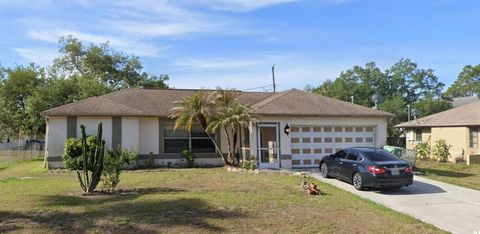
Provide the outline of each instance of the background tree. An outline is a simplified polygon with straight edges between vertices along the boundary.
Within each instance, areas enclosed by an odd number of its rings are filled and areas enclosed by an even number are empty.
[[[13,68],[3,68],[4,78],[1,79],[0,84],[0,101],[1,105],[0,118],[0,125],[3,126],[3,130],[11,137],[16,137],[34,134],[38,134],[44,131],[44,128],[42,122],[37,122],[38,113],[31,113],[28,101],[38,87],[45,82],[45,75],[43,69],[33,64],[26,66],[17,66]]]
[[[445,95],[450,98],[463,97],[476,95],[480,96],[480,64],[475,66],[469,65],[465,66],[459,74],[457,79],[446,92]]]
[[[106,88],[105,92],[126,88],[143,86],[148,87],[166,88],[167,75],[154,76],[142,71],[143,66],[138,56],[130,56],[120,52],[116,51],[109,46],[108,42],[103,44],[92,44],[86,45],[79,40],[71,36],[60,38],[60,57],[55,59],[51,70],[55,77],[81,77],[87,79],[91,79],[102,84]]]
[[[346,71],[341,72],[340,76],[334,80],[327,80],[317,87],[307,86],[309,91],[323,95],[350,102],[353,95],[354,103],[370,107],[374,106],[372,95],[377,94],[385,97],[385,103],[379,106],[380,109],[397,115],[389,121],[388,131],[389,137],[389,143],[399,144],[398,139],[401,133],[398,129],[394,129],[393,126],[408,119],[407,110],[407,105],[417,108],[422,116],[445,110],[450,108],[450,104],[442,96],[442,92],[444,85],[434,74],[432,69],[423,69],[409,59],[402,58],[390,68],[383,71],[377,67],[374,62],[367,63],[364,67],[356,66]]]
[[[34,134],[43,134],[45,130],[45,121],[39,112],[52,108],[90,97],[97,96],[123,88],[138,87],[167,88],[168,75],[152,75],[144,72],[139,57],[126,55],[111,48],[108,43],[87,45],[72,36],[60,38],[59,45],[60,56],[54,60],[52,66],[47,69],[39,67],[33,64],[0,69],[0,126],[2,130],[2,135],[7,135],[11,137],[22,137]]]

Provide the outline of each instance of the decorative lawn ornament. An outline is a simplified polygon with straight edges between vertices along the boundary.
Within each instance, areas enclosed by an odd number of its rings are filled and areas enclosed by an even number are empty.
[[[301,183],[300,188],[305,191],[306,190],[308,189],[308,181],[305,173],[303,172],[302,171],[301,175],[303,178],[303,179]]]
[[[306,174],[303,172],[299,175],[303,176],[303,179],[301,183],[300,188],[304,191],[306,191],[307,195],[321,195],[321,193],[319,189],[317,188],[317,184],[313,183],[310,183],[309,185]]]
[[[313,183],[311,183],[307,189],[307,194],[310,195],[321,195],[320,191],[317,187],[317,184]]]

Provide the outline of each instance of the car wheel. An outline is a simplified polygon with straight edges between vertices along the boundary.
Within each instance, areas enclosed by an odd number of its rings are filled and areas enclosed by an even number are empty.
[[[363,190],[364,189],[363,185],[363,181],[362,177],[360,173],[356,172],[356,174],[355,172],[352,178],[352,183],[355,189],[359,190]]]
[[[325,162],[321,164],[320,167],[320,172],[322,176],[322,177],[326,178],[330,178],[327,164]]]

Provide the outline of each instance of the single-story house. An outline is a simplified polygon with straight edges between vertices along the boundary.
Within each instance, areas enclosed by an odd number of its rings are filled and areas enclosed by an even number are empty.
[[[319,160],[323,155],[333,153],[343,148],[356,146],[379,147],[385,145],[387,130],[387,120],[392,114],[378,110],[294,89],[276,93],[266,92],[238,92],[238,102],[251,106],[251,113],[257,116],[257,121],[251,123],[243,132],[240,142],[243,156],[254,158],[259,168],[280,168],[317,167]],[[195,155],[197,165],[221,165],[222,162],[211,141],[199,126],[194,126],[191,132],[186,132],[183,128],[173,131],[173,120],[167,118],[175,101],[183,99],[193,94],[196,90],[131,88],[122,90],[101,96],[93,97],[44,111],[42,115],[47,118],[46,143],[46,157],[50,168],[63,168],[61,157],[63,153],[65,139],[73,137],[80,137],[80,125],[86,125],[87,134],[94,134],[98,123],[103,122],[103,131],[107,149],[119,145],[129,148],[135,148],[142,160],[153,160],[156,165],[174,166],[184,163],[179,151],[185,146],[189,146]],[[227,153],[226,136],[219,132],[214,136],[223,153]]]
[[[432,146],[440,139],[446,140],[447,144],[451,145],[449,161],[455,161],[455,158],[460,157],[470,163],[471,155],[480,155],[479,141],[480,119],[480,100],[469,104],[431,115],[397,125],[395,127],[405,129],[406,145],[406,149],[414,149],[417,144],[423,142],[428,142]]]

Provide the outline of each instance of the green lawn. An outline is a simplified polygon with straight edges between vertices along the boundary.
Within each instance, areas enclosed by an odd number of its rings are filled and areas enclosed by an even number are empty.
[[[116,233],[149,232],[237,232],[245,233],[258,232],[270,233],[274,232],[287,233],[297,232],[308,233],[435,233],[442,232],[434,227],[326,184],[318,182],[320,189],[327,195],[321,196],[308,196],[298,190],[301,178],[271,174],[252,175],[227,172],[224,168],[206,169],[182,169],[146,171],[131,171],[123,174],[121,186],[138,188],[138,194],[81,196],[75,173],[61,171],[46,171],[41,169],[42,161],[28,161],[19,163],[0,163],[0,233],[9,232],[45,233],[58,232],[112,232]]]
[[[442,163],[431,161],[423,161],[419,160],[416,162],[416,166],[420,171],[424,172],[426,177],[432,179],[465,187],[473,189],[480,190],[480,164],[474,164],[470,165],[462,164],[446,163]]]

